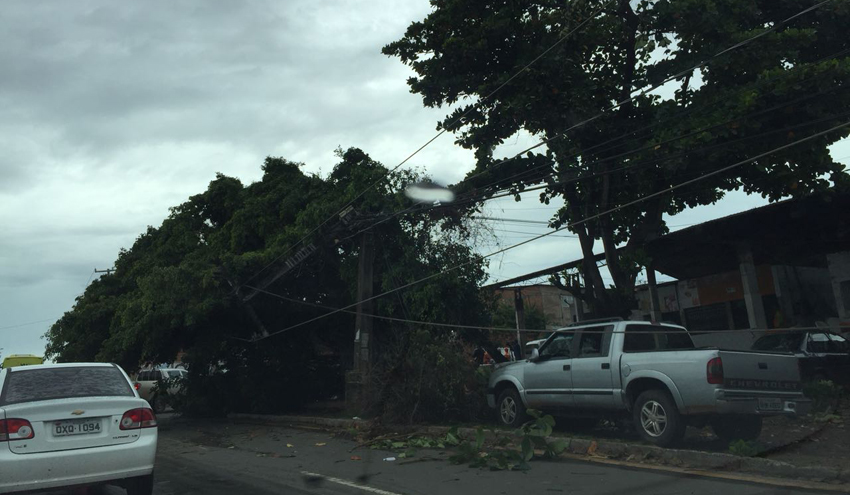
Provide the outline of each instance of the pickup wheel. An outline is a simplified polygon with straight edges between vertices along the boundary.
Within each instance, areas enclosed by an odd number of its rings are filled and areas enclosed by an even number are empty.
[[[499,424],[513,428],[518,428],[527,421],[526,407],[524,405],[517,390],[513,388],[506,388],[499,396],[497,403],[497,409]]]
[[[633,417],[635,426],[640,436],[646,441],[664,447],[673,445],[682,440],[685,431],[686,425],[674,401],[666,391],[654,389],[640,393],[633,407]]]
[[[750,441],[755,440],[760,436],[762,428],[763,420],[761,416],[748,415],[746,416],[725,416],[716,418],[711,422],[712,428],[716,435],[722,440],[728,442],[736,440],[745,440]]]

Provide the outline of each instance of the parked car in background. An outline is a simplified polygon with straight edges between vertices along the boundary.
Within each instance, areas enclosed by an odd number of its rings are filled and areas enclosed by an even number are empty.
[[[180,381],[188,377],[188,373],[185,369],[173,368],[167,368],[165,369],[157,369],[143,370],[139,371],[136,377],[134,385],[140,396],[149,402],[155,412],[162,412],[171,405],[168,402],[168,396],[179,393],[182,388]],[[162,393],[164,388],[166,393]]]
[[[95,363],[70,363],[9,368],[0,371],[0,447],[0,493],[42,490],[81,485],[114,484],[126,488],[129,495],[148,495],[152,493],[154,464],[157,442],[157,423],[155,415],[146,402],[139,397],[126,373],[115,364]]]
[[[696,349],[688,332],[681,326],[609,319],[578,324],[558,330],[545,341],[529,360],[495,366],[490,378],[487,394],[489,407],[496,409],[500,423],[516,428],[526,420],[526,408],[532,408],[553,414],[585,419],[630,415],[638,432],[645,441],[664,446],[672,445],[683,437],[686,426],[711,425],[718,436],[724,439],[756,439],[761,432],[762,418],[766,416],[807,414],[811,402],[803,396],[796,359],[793,355],[711,349]]]
[[[43,364],[43,358],[39,356],[28,354],[12,354],[3,359],[0,369],[10,368],[19,366],[38,365]]]
[[[850,345],[846,337],[826,331],[796,331],[792,330],[766,335],[758,339],[752,346],[752,350],[793,353],[799,360],[801,376],[804,381],[831,380],[835,383],[850,387]]]

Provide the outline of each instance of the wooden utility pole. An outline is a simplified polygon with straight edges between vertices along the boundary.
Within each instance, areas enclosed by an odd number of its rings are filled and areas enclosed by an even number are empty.
[[[524,354],[523,344],[521,334],[521,330],[525,329],[524,306],[521,289],[515,287],[514,292],[515,314],[516,318],[517,340],[519,351],[519,355],[515,357],[518,359],[522,359]]]

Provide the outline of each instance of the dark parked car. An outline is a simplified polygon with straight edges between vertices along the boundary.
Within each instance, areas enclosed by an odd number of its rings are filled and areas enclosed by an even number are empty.
[[[850,344],[844,336],[824,331],[791,331],[766,335],[760,338],[753,344],[752,349],[760,351],[792,352],[799,357],[801,375],[804,380],[831,380],[835,383],[850,386]]]

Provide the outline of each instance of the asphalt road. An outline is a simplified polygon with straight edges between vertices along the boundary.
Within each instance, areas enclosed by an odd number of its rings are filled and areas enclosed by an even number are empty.
[[[334,437],[326,432],[273,427],[211,422],[166,422],[161,429],[156,471],[155,495],[198,495],[345,494],[349,495],[440,494],[457,495],[530,493],[615,495],[714,494],[782,494],[819,493],[761,485],[647,470],[617,467],[576,460],[560,460],[556,462],[535,461],[528,472],[493,472],[452,465],[445,461],[446,453],[435,451],[420,451],[411,459],[383,460],[394,453],[363,448],[352,451],[355,442]],[[125,492],[115,486],[92,491],[91,495],[119,495]]]

